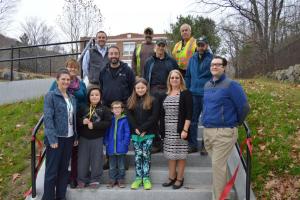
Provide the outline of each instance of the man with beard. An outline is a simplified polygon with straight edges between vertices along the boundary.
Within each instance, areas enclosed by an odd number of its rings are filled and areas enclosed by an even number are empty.
[[[144,31],[145,42],[141,43],[142,44],[137,44],[136,48],[134,50],[132,58],[132,68],[135,73],[136,76],[140,77],[143,75],[144,71],[144,66],[147,59],[148,58],[153,55],[154,51],[155,44],[152,42],[153,34],[153,29],[149,27],[147,27]]]
[[[103,31],[99,31],[96,35],[96,45],[88,50],[85,54],[83,60],[82,66],[83,72],[84,82],[85,82],[87,86],[92,85],[99,85],[99,76],[100,72],[106,65],[109,62],[108,57],[106,44],[107,40],[107,36],[105,32]]]
[[[134,73],[130,67],[125,63],[119,60],[120,56],[120,52],[118,46],[111,46],[108,50],[108,55],[109,63],[105,67],[100,73],[99,80],[103,96],[102,95],[103,104],[109,107],[113,101],[122,101],[126,106],[128,97],[130,96],[133,90],[135,79]]]
[[[162,106],[162,97],[164,97],[167,91],[167,79],[170,71],[174,69],[178,69],[178,65],[176,61],[166,52],[167,46],[167,42],[163,39],[159,39],[156,43],[155,52],[152,56],[148,58],[145,65],[143,77],[147,80],[150,87],[150,91],[151,95],[155,97],[159,102],[160,106]],[[162,146],[162,142],[159,136],[160,135],[164,134],[159,127],[159,134],[156,135],[153,142],[152,153],[156,153],[161,151]]]
[[[198,131],[198,124],[200,113],[201,115],[203,100],[203,89],[206,82],[209,81],[212,76],[210,70],[210,66],[213,56],[211,52],[208,47],[208,42],[207,37],[203,36],[196,40],[197,47],[197,51],[192,57],[189,61],[186,74],[185,76],[185,80],[187,88],[191,91],[193,99],[193,114],[190,128],[189,147],[189,153],[196,152],[198,151],[198,143],[197,139]],[[201,155],[207,155],[204,145],[203,138],[202,140]]]

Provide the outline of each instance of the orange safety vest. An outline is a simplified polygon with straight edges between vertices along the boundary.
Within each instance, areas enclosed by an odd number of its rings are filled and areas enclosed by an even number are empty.
[[[188,41],[184,47],[182,47],[182,41],[177,42],[172,52],[173,57],[174,57],[178,64],[180,69],[186,70],[188,63],[189,60],[192,56],[195,51],[197,46],[196,45],[196,41],[192,36]]]

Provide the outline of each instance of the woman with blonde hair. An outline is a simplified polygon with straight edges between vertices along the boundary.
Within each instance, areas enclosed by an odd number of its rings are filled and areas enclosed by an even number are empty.
[[[165,188],[171,186],[175,189],[179,189],[183,186],[184,178],[184,173],[188,151],[188,134],[192,116],[192,96],[190,92],[186,89],[185,83],[182,75],[179,70],[172,70],[169,74],[167,81],[167,93],[163,101],[163,106],[162,113],[164,121],[162,125],[165,131],[164,140],[164,156],[168,159],[169,179],[168,181],[162,184]]]

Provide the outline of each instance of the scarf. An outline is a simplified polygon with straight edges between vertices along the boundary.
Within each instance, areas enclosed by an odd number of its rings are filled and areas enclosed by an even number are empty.
[[[69,84],[68,91],[71,92],[69,93],[73,95],[75,91],[79,90],[80,84],[79,85],[79,80],[76,76],[75,79],[71,81],[70,86]]]

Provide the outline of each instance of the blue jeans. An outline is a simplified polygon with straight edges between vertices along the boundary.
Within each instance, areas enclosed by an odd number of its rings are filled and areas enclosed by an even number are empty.
[[[191,124],[190,128],[189,145],[191,147],[198,148],[198,143],[197,139],[198,133],[198,129],[199,117],[201,113],[203,105],[203,96],[199,96],[193,95],[193,112]]]
[[[110,179],[115,181],[120,180],[125,178],[125,154],[121,155],[110,155],[109,158],[109,175]]]
[[[42,199],[45,200],[52,200],[61,198],[65,198],[69,176],[68,168],[74,141],[74,137],[66,138],[62,137],[58,137],[58,148],[51,148],[48,142],[47,138],[45,139],[46,149],[46,167],[45,174],[44,189],[44,193]]]

